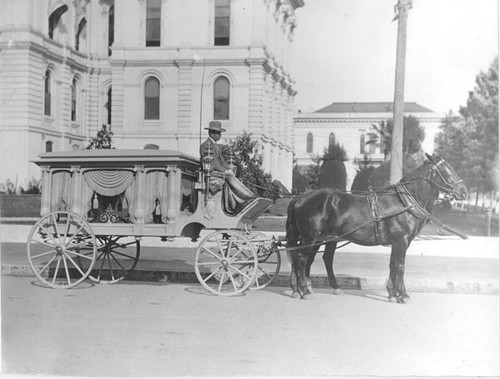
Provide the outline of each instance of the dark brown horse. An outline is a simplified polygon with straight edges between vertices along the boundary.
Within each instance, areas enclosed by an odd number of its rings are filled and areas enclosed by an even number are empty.
[[[291,283],[294,298],[311,299],[312,295],[310,291],[310,267],[321,244],[326,243],[323,258],[327,272],[330,286],[334,289],[334,294],[342,294],[335,277],[333,269],[334,255],[338,240],[345,240],[364,246],[391,245],[390,270],[387,288],[390,302],[408,303],[410,299],[406,291],[404,281],[405,259],[407,248],[423,227],[429,220],[433,203],[441,192],[458,200],[467,198],[467,189],[453,168],[441,158],[427,155],[428,160],[415,170],[406,176],[397,184],[381,190],[371,191],[366,194],[350,194],[331,189],[322,189],[310,192],[296,198],[289,204],[286,231],[287,249],[292,264]]]

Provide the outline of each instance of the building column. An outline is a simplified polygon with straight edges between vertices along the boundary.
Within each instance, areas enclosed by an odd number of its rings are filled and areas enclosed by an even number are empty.
[[[192,89],[193,85],[192,80],[193,66],[194,60],[190,59],[185,59],[183,60],[176,60],[175,62],[178,68],[178,122],[179,130],[185,128],[184,130],[192,128],[193,124],[192,119],[192,101],[193,103]],[[200,80],[200,85],[203,86],[203,84]]]
[[[264,87],[263,62],[261,59],[249,62],[249,119],[248,130],[252,133],[263,133],[263,116],[264,112],[263,105]]]

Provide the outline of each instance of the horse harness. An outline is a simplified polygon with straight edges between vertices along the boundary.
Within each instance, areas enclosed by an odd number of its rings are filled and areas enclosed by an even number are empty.
[[[381,241],[382,227],[381,222],[385,219],[399,215],[408,211],[411,215],[426,223],[430,220],[431,214],[418,203],[403,184],[395,184],[393,187],[398,195],[404,207],[401,211],[387,215],[380,216],[378,209],[378,197],[376,191],[371,187],[369,187],[366,199],[370,207],[372,215],[374,231],[377,244],[382,245]]]

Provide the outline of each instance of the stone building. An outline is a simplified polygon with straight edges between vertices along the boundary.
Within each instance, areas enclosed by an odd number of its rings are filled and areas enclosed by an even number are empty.
[[[197,156],[200,140],[207,138],[205,128],[212,119],[219,119],[227,130],[224,137],[233,138],[248,130],[263,146],[264,168],[290,189],[292,180],[294,96],[294,82],[288,71],[289,59],[288,54],[296,25],[295,9],[304,5],[302,0],[2,0],[0,16],[0,85],[1,91],[0,148],[0,184],[8,180],[24,186],[28,179],[40,177],[38,168],[29,162],[42,152],[82,149],[103,125],[109,125],[114,134],[113,145],[117,148],[156,148],[177,150]]]
[[[393,102],[376,102],[354,103],[333,103],[314,112],[308,113],[298,113],[294,119],[295,127],[294,144],[296,164],[302,167],[306,167],[312,164],[314,155],[321,155],[330,142],[336,142],[345,148],[349,160],[345,163],[347,174],[347,188],[350,189],[360,163],[366,156],[371,165],[378,166],[384,161],[383,147],[380,142],[380,137],[372,125],[376,125],[393,117]],[[430,153],[434,152],[434,138],[438,131],[442,116],[414,102],[406,102],[405,107],[405,116],[412,116],[418,119],[425,132],[425,137],[422,147],[425,152]],[[367,144],[368,140],[374,142]]]

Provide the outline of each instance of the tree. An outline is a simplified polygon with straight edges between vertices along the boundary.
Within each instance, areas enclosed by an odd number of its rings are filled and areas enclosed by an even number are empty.
[[[411,116],[405,116],[403,120],[403,156],[417,154],[421,153],[421,145],[425,137],[425,132],[418,119],[410,115]],[[382,143],[384,147],[384,154],[386,157],[390,154],[392,147],[392,135],[394,124],[392,119],[387,119],[389,120],[380,122],[379,125],[371,125],[378,133],[381,137]],[[376,143],[376,140],[371,140],[366,143],[369,144]]]
[[[348,160],[345,149],[337,143],[331,143],[324,151],[322,159],[323,163],[319,171],[318,183],[320,188],[332,188],[344,191],[346,190],[346,181],[347,175],[344,162]]]
[[[451,111],[445,118],[440,127],[440,132],[436,138],[436,153],[440,155],[456,168],[457,172],[464,180],[469,189],[476,192],[476,203],[480,193],[484,193],[494,190],[498,190],[498,147],[499,143],[498,118],[498,57],[495,57],[487,72],[481,71],[476,77],[474,90],[469,92],[466,106],[460,106],[458,115],[454,115]]]
[[[403,177],[417,167],[424,159],[423,153],[421,145],[425,137],[425,132],[418,119],[410,115],[403,118]],[[386,160],[383,164],[378,167],[371,173],[368,181],[370,186],[375,187],[384,187],[389,184],[390,174],[390,160]],[[377,131],[381,137],[382,143],[384,147],[384,155],[387,159],[390,155],[392,144],[393,121],[389,119],[386,121],[382,121],[378,126],[372,125]],[[368,144],[376,142],[371,140],[366,143]]]
[[[260,151],[261,147],[258,141],[251,139],[251,133],[244,132],[244,134],[230,141],[222,147],[222,152],[227,161],[231,154],[233,155],[236,168],[236,177],[239,179],[258,196],[265,197],[275,200],[280,196],[279,188],[273,182],[273,177],[262,169],[263,161],[263,157]]]
[[[112,149],[112,141],[111,139],[114,133],[109,130],[108,130],[106,125],[102,125],[102,127],[100,131],[99,130],[96,137],[92,137],[90,142],[86,149]]]

